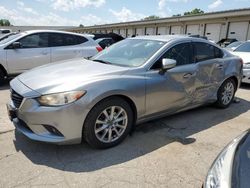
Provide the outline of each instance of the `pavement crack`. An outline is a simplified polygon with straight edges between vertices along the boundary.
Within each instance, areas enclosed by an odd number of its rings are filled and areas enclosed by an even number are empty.
[[[16,154],[17,153],[19,152],[14,152],[16,153],[8,154],[0,158],[0,161],[7,158],[12,156]]]
[[[0,135],[12,132],[16,129],[11,129],[13,130],[2,131],[1,130]]]

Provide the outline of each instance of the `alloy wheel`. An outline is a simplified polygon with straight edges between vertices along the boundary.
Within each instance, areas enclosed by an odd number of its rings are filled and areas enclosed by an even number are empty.
[[[98,138],[98,140],[104,143],[111,143],[115,141],[121,137],[125,131],[127,127],[128,123],[128,116],[126,112],[122,107],[118,106],[112,106],[105,109],[101,112],[96,120],[95,125],[95,129],[94,129],[96,137]]]

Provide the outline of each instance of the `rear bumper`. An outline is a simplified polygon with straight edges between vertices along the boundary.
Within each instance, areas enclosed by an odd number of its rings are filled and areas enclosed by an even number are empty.
[[[249,83],[250,85],[250,69],[243,69],[243,72],[242,83]]]

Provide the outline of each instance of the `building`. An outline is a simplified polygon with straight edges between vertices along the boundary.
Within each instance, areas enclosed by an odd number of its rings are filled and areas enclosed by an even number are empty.
[[[124,37],[130,37],[133,35],[164,35],[169,34],[173,35],[182,34],[193,35],[197,34],[208,37],[208,39],[218,42],[220,39],[227,38],[235,38],[238,40],[242,41],[250,39],[250,32],[249,28],[250,18],[250,8],[240,9],[224,11],[207,13],[199,15],[173,17],[163,18],[152,20],[127,22],[110,24],[102,25],[98,25],[78,28],[74,28],[69,31],[84,33],[106,33],[113,32],[121,35]]]
[[[21,32],[29,30],[68,30],[76,28],[72,26],[0,26],[0,29],[8,29],[12,31],[13,32]]]

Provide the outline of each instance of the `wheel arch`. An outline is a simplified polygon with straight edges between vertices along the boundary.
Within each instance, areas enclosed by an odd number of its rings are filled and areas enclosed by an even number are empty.
[[[96,102],[92,107],[88,113],[89,114],[90,112],[94,107],[95,106],[99,103],[105,100],[115,97],[120,98],[126,101],[130,106],[133,112],[133,122],[135,125],[137,118],[138,114],[136,105],[134,101],[129,97],[127,95],[121,94],[114,94],[112,95],[106,96]]]
[[[237,77],[238,76],[232,75],[231,75],[227,77],[221,82],[220,87],[226,80],[231,79],[235,82],[236,86],[236,90],[239,86],[240,82]]]
[[[8,75],[7,71],[1,63],[0,66],[0,70],[3,71],[5,77],[6,76]]]

